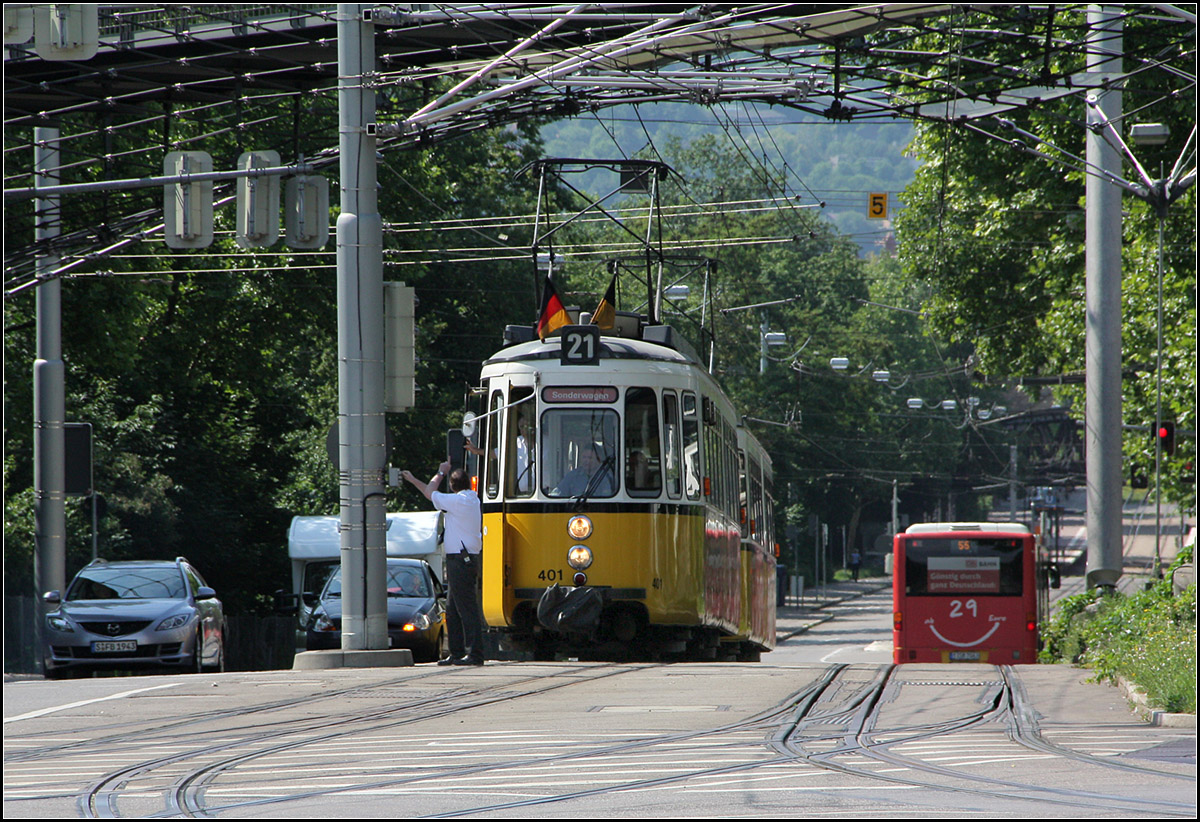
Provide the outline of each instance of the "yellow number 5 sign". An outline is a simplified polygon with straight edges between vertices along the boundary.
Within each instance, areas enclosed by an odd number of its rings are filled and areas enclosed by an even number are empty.
[[[888,214],[888,195],[885,191],[884,193],[870,193],[868,201],[867,215],[868,219],[886,219]]]

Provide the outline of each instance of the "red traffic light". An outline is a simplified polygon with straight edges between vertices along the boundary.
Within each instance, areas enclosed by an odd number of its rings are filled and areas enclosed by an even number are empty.
[[[1162,453],[1169,456],[1175,454],[1175,423],[1171,421],[1163,421],[1157,429],[1158,440],[1160,444]]]

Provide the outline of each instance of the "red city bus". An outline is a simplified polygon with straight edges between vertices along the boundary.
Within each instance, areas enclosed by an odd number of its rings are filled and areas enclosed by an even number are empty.
[[[1027,527],[1018,523],[929,523],[913,525],[894,538],[893,625],[894,662],[976,662],[998,664],[1034,663],[1037,659],[1040,621],[1048,611],[1051,569],[1041,554],[1043,546]]]

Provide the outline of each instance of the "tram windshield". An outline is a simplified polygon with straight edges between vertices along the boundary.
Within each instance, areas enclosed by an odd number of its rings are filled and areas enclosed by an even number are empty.
[[[611,409],[552,409],[543,413],[540,434],[541,477],[543,494],[553,497],[576,497],[586,494],[590,497],[613,497],[618,489],[618,414]]]
[[[910,539],[905,547],[905,569],[906,591],[908,595],[935,595],[990,594],[1015,596],[1023,593],[1023,540],[1016,538],[958,538],[943,537]]]

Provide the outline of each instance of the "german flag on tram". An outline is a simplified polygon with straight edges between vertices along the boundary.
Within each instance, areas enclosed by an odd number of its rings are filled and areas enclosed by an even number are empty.
[[[569,316],[555,289],[551,279],[547,276],[544,285],[540,309],[538,315],[537,334],[543,342],[548,334],[569,323]]]
[[[605,294],[592,315],[592,324],[596,325],[602,329],[613,329],[615,322],[615,304],[616,300],[615,291],[616,274],[614,274]]]

